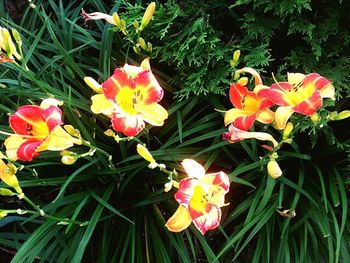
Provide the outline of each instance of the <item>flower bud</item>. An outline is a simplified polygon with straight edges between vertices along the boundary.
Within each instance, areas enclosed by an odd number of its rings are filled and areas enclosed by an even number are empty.
[[[122,24],[119,16],[115,11],[112,15],[114,23],[118,28],[121,28]]]
[[[311,115],[310,118],[314,124],[315,123],[319,120],[319,117],[317,113],[315,113]]]
[[[0,188],[0,195],[3,196],[12,196],[16,194],[10,190],[6,188]]]
[[[74,164],[77,161],[78,157],[74,155],[65,155],[61,157],[61,162],[66,165],[70,165]]]
[[[166,183],[164,186],[164,192],[168,192],[172,189],[173,183],[172,179],[171,181]]]
[[[135,27],[136,33],[139,29],[139,23],[136,21],[134,21],[133,23],[134,29]]]
[[[68,134],[72,136],[77,138],[81,138],[81,135],[79,130],[74,128],[72,125],[64,125],[64,129],[66,130]]]
[[[240,57],[241,51],[240,50],[236,50],[233,54],[233,61],[237,63],[238,63],[238,61]]]
[[[0,48],[4,50],[10,58],[13,54],[18,60],[21,60],[21,56],[19,55],[13,42],[9,31],[7,29],[0,27]]]
[[[142,49],[146,50],[146,52],[148,48],[146,43],[144,39],[141,37],[139,37],[138,42]]]
[[[270,160],[267,165],[267,169],[268,173],[271,177],[275,179],[281,176],[282,174],[282,172],[278,163],[274,160]]]
[[[150,163],[156,163],[156,162],[153,157],[149,151],[144,145],[138,144],[137,147],[137,151],[140,156]]]
[[[84,77],[84,80],[87,85],[93,90],[97,93],[103,93],[102,85],[99,84],[96,80],[91,77]]]
[[[238,84],[242,86],[246,86],[247,85],[249,80],[248,79],[247,77],[244,77],[240,78],[237,82]]]
[[[1,219],[7,216],[7,212],[3,211],[0,211],[0,219]]]
[[[345,110],[339,113],[335,112],[332,112],[330,116],[330,120],[337,121],[345,119],[350,117],[350,110]]]
[[[286,126],[283,132],[283,139],[287,139],[290,135],[293,129],[293,124],[290,122],[289,121],[286,125]]]
[[[149,4],[143,16],[141,23],[141,25],[139,29],[141,31],[146,27],[152,18],[156,7],[156,3],[154,2],[153,2]]]
[[[21,43],[22,42],[21,39],[19,32],[14,28],[11,29],[12,33],[12,34],[14,38],[17,43]]]
[[[4,161],[2,160],[0,160],[0,179],[6,184],[11,187],[15,189],[18,194],[22,193],[22,190],[20,186],[17,178],[15,174],[16,170],[13,164],[6,165]]]
[[[104,133],[106,136],[110,137],[114,137],[115,136],[115,132],[111,129],[107,129]]]

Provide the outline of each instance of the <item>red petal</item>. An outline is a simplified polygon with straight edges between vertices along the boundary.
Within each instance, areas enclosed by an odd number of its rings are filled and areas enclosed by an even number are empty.
[[[120,132],[127,136],[135,136],[145,127],[145,123],[144,122],[140,117],[136,116],[132,116],[122,117],[117,113],[113,113],[112,120],[112,126],[115,131]]]
[[[258,99],[260,102],[260,110],[262,110],[266,108],[272,107],[274,104],[267,96],[267,91],[270,89],[261,89],[257,94]]]
[[[59,125],[63,124],[62,119],[62,111],[56,106],[53,105],[48,108],[44,110],[43,111],[43,117],[45,120],[50,131],[58,125]]]
[[[276,104],[280,106],[290,106],[291,104],[289,100],[288,101],[287,93],[292,87],[292,85],[290,83],[286,82],[280,82],[278,83],[272,84],[272,85],[269,90],[267,90],[265,94],[269,99],[271,101]]]
[[[306,86],[307,85],[311,85],[315,86],[316,90],[320,90],[332,83],[329,80],[316,73],[310,73],[312,74],[308,74],[303,80],[303,84]]]
[[[192,196],[194,192],[194,189],[197,184],[197,180],[192,178],[188,178],[180,181],[178,190],[174,196],[178,203],[182,205],[186,208],[188,208],[189,203]]]
[[[309,116],[313,114],[321,107],[323,103],[320,92],[318,89],[312,96],[292,108],[294,111],[304,115],[308,115]]]
[[[102,87],[105,95],[107,99],[109,99],[115,102],[116,98],[117,95],[120,89],[125,88],[131,89],[135,88],[135,86],[132,79],[126,74],[124,70],[117,68],[115,70],[113,75],[103,83],[102,82]]]
[[[143,103],[148,104],[157,102],[161,100],[163,96],[163,90],[159,84],[150,70],[147,70],[140,73],[136,76],[134,80],[136,87],[140,89],[143,98],[142,99]]]
[[[22,144],[20,146],[17,151],[17,155],[19,160],[24,161],[32,161],[33,159],[34,158],[38,156],[40,154],[35,150],[44,142],[43,140],[37,141],[39,140],[35,140],[31,139],[33,140],[28,140]]]
[[[203,235],[209,230],[215,229],[215,228],[219,226],[221,218],[221,212],[220,208],[214,205],[209,205],[209,209],[208,213],[202,214],[204,215],[199,216],[194,219],[192,218],[193,222],[196,227]],[[189,208],[189,210],[191,217],[192,217],[191,211]]]
[[[256,115],[258,114],[252,114],[254,115],[238,117],[234,122],[234,126],[238,128],[238,129],[245,130],[249,130],[252,126],[255,120],[256,120]]]
[[[230,100],[233,105],[237,108],[242,109],[242,98],[248,94],[248,92],[247,88],[240,85],[240,84],[235,83],[231,85],[229,93]]]
[[[9,122],[10,126],[16,134],[27,135],[32,135],[31,130],[33,125],[38,124],[36,125],[41,125],[45,124],[46,126],[42,113],[43,115],[43,109],[38,106],[32,105],[26,105],[18,108],[18,109],[14,114],[9,117]]]
[[[206,175],[208,176],[210,175],[214,177],[212,184],[218,186],[220,186],[226,192],[228,192],[230,187],[230,183],[227,174],[221,171],[217,173],[211,174]]]

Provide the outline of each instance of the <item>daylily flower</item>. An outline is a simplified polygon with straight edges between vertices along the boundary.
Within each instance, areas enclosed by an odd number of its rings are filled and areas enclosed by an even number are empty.
[[[252,74],[255,80],[255,87],[253,91],[249,91],[245,86],[246,84],[241,82],[233,83],[230,88],[229,95],[231,101],[235,108],[231,109],[225,113],[224,121],[226,125],[233,123],[238,128],[244,130],[249,130],[252,126],[255,120],[257,120],[265,124],[270,123],[274,120],[274,113],[269,109],[273,104],[265,95],[269,87],[263,85],[260,76],[254,69],[250,68],[244,68],[237,71],[236,74],[243,72]]]
[[[303,115],[311,116],[323,105],[323,98],[329,98],[334,99],[335,91],[334,87],[329,80],[316,73],[313,73],[306,75],[299,73],[288,73],[288,82],[280,82],[274,83],[266,93],[267,97],[276,104],[280,106],[276,111],[275,118],[277,128],[283,129],[291,115],[295,112],[299,113]]]
[[[112,76],[102,84],[102,90],[103,94],[99,94],[92,96],[92,102],[91,111],[97,114],[102,113],[110,117],[112,122],[112,126],[115,131],[120,132],[127,136],[136,136],[145,126],[145,122],[157,126],[162,126],[168,115],[167,111],[157,103],[163,98],[163,90],[155,78],[150,69],[148,59],[145,59],[139,67],[126,64],[123,68],[117,68]]]
[[[251,132],[239,129],[232,124],[229,127],[229,131],[224,133],[223,136],[223,140],[226,140],[232,143],[234,143],[242,140],[254,138],[255,139],[265,141],[271,141],[274,147],[278,146],[278,142],[273,138],[273,136],[267,133],[263,132]]]
[[[57,106],[60,102],[54,99],[44,99],[40,106],[32,105],[25,105],[18,108],[16,112],[9,117],[10,126],[15,133],[7,138],[4,143],[5,144],[7,156],[12,160],[30,161],[34,158],[38,156],[40,152],[47,150],[54,151],[60,151],[71,147],[74,143],[79,144],[79,141],[68,134],[61,126],[63,124],[62,119],[62,112]]]
[[[170,231],[179,232],[185,229],[193,222],[197,229],[203,234],[207,231],[215,228],[219,225],[221,217],[221,210],[220,208],[226,205],[224,199],[225,195],[229,190],[230,185],[228,176],[223,172],[205,174],[204,167],[195,161],[190,159],[184,159],[182,164],[189,177],[180,181],[178,190],[175,195],[175,198],[180,205],[172,217],[167,221],[166,226]]]

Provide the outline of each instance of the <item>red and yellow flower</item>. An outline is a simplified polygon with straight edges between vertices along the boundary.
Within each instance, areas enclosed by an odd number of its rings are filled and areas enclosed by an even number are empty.
[[[112,122],[112,126],[115,131],[120,132],[127,136],[136,136],[145,126],[145,122],[155,126],[162,126],[168,115],[167,111],[158,103],[163,97],[163,90],[150,70],[148,59],[142,62],[141,67],[133,66],[127,64],[122,68],[117,68],[112,76],[102,84],[101,89],[102,94],[92,96],[92,102],[91,111],[97,114],[102,113],[110,117]],[[95,82],[87,77],[85,80],[89,86],[96,86]],[[98,87],[94,87],[94,90],[99,90]]]
[[[235,108],[231,109],[225,113],[224,121],[226,125],[233,123],[238,128],[244,130],[249,130],[252,126],[255,120],[257,120],[265,124],[270,123],[274,120],[274,113],[269,109],[273,104],[265,95],[269,87],[263,85],[261,79],[259,75],[254,69],[250,68],[244,68],[237,71],[237,74],[244,72],[252,74],[255,80],[255,87],[253,91],[249,91],[245,85],[247,84],[239,81],[237,83],[233,83],[230,88],[229,95],[231,101]]]
[[[44,99],[40,106],[32,105],[25,105],[18,108],[16,112],[9,117],[9,122],[10,126],[15,133],[7,138],[4,143],[6,148],[6,154],[11,160],[32,161],[32,159],[38,156],[40,152],[47,150],[54,151],[60,151],[69,148],[75,143],[79,143],[76,139],[70,136],[61,126],[63,124],[62,119],[62,112],[58,107],[59,101],[52,99]]]
[[[276,111],[275,118],[277,128],[284,129],[288,120],[293,113],[296,112],[303,115],[311,116],[323,105],[323,98],[329,98],[334,99],[335,93],[334,87],[329,80],[316,73],[313,73],[306,75],[299,73],[288,73],[288,82],[280,82],[274,83],[266,93],[266,95],[271,101],[280,106]]]
[[[178,190],[175,195],[175,198],[180,205],[172,217],[167,221],[166,226],[170,231],[179,232],[185,229],[193,222],[197,229],[204,235],[207,231],[215,228],[219,225],[221,218],[221,207],[225,206],[225,195],[229,190],[230,185],[228,176],[223,172],[205,174],[204,167],[195,161],[190,159],[185,159],[182,164],[189,177],[180,181]]]

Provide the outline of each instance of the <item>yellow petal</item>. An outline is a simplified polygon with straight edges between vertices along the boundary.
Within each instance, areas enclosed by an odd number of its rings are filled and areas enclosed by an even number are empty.
[[[288,120],[294,111],[293,112],[292,107],[286,106],[282,106],[277,109],[275,113],[275,118],[276,124],[278,129],[284,129]]]
[[[164,120],[168,118],[168,113],[160,104],[156,103],[151,103],[153,104],[144,105],[146,104],[141,105],[137,105],[137,109],[141,114],[143,119],[148,123],[155,126],[161,126],[164,124]]]
[[[169,231],[175,232],[179,232],[184,230],[185,229],[190,225],[192,221],[189,213],[188,210],[181,205],[180,205],[174,214],[167,222],[165,226],[167,227]]]
[[[5,140],[4,144],[6,148],[6,154],[11,161],[15,161],[18,159],[17,152],[17,151],[21,144],[25,142],[27,140],[23,138],[24,137],[13,135],[12,135]]]
[[[74,138],[67,133],[61,126],[56,126],[49,135],[48,142],[46,149],[48,150],[55,151],[60,151],[68,148],[73,146],[74,142]]]
[[[112,114],[113,108],[113,103],[106,98],[104,94],[98,94],[91,97],[92,103],[91,107],[91,111],[96,114],[102,113],[108,116],[109,116]]]
[[[237,108],[233,108],[229,110],[225,113],[224,120],[224,122],[225,126],[233,122],[239,117],[246,116],[248,115],[246,111]]]
[[[267,124],[273,122],[275,115],[275,113],[268,109],[266,109],[262,111],[257,115],[257,120],[262,123]]]
[[[155,160],[149,151],[145,146],[141,144],[137,144],[137,151],[139,155],[147,161],[151,163],[155,163]]]

